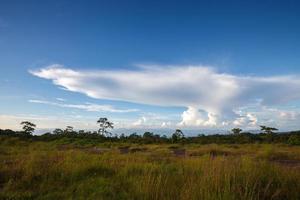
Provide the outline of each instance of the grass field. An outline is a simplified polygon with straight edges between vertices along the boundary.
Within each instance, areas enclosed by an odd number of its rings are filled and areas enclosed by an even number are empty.
[[[65,140],[60,140],[48,142],[41,142],[19,139],[15,137],[0,136],[0,199],[134,199],[138,200],[143,199],[171,200],[216,199],[300,199],[300,147],[276,144],[208,145],[189,144],[184,146],[171,144],[147,145],[111,143],[102,143],[90,145],[82,144],[78,141],[72,142]],[[174,149],[186,149],[185,155],[173,153]],[[120,152],[119,147],[129,146],[128,151]]]

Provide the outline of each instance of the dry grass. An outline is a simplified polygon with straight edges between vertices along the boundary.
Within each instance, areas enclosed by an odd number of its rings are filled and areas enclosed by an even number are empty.
[[[186,148],[186,157],[176,157],[172,152],[169,145],[147,145],[143,146],[131,145],[130,149],[143,149],[143,151],[131,151],[127,154],[119,154],[118,145],[101,144],[97,147],[78,148],[71,145],[62,149],[58,144],[42,142],[26,142],[11,138],[0,138],[0,199],[138,199],[177,200],[208,199],[300,199],[300,167],[296,165],[292,167],[275,161],[280,160],[300,160],[300,148],[283,145],[262,145],[258,144],[246,145],[191,145],[179,148]],[[100,152],[95,154],[95,149]]]

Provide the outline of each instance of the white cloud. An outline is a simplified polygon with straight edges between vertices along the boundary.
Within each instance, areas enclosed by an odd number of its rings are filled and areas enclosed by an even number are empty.
[[[179,125],[186,126],[215,126],[226,124],[228,120],[237,120],[240,124],[244,120],[246,124],[254,125],[258,121],[251,115],[241,117],[234,112],[234,109],[259,101],[259,105],[272,106],[281,105],[296,100],[300,99],[300,76],[271,76],[267,77],[245,76],[241,76],[219,73],[210,67],[200,66],[148,66],[134,70],[101,70],[95,71],[73,70],[60,65],[54,65],[37,70],[30,71],[33,75],[50,80],[56,85],[70,91],[79,92],[91,97],[101,99],[119,100],[147,104],[165,106],[180,106],[188,108],[182,115],[182,120]],[[86,105],[83,109],[88,109]]]
[[[65,102],[66,100],[62,98],[56,98],[56,100]]]
[[[171,128],[172,124],[170,121],[166,121],[168,122],[162,122],[161,124],[161,128]]]
[[[175,128],[171,126],[174,125],[176,126],[176,123],[172,122],[174,123],[171,122],[170,116],[166,115],[163,116],[159,114],[155,113],[142,113],[144,114],[137,119],[137,120],[132,122],[131,125],[134,128],[148,128],[146,127],[155,128]],[[167,120],[169,121],[166,121]]]
[[[29,102],[34,103],[45,104],[50,105],[67,108],[72,108],[79,109],[87,111],[98,112],[113,112],[118,113],[135,112],[139,110],[135,109],[116,109],[113,107],[109,105],[101,105],[88,103],[84,104],[66,104],[54,102],[39,100],[29,100]]]
[[[233,121],[233,125],[239,127],[244,127],[248,128],[249,127],[253,127],[257,126],[257,124],[258,120],[256,116],[250,113],[248,113],[244,116],[241,116],[236,119]]]
[[[145,125],[146,121],[147,123],[147,118],[146,117],[142,117],[136,121],[131,124],[134,126],[140,126]]]
[[[205,126],[216,126],[217,124],[218,118],[216,114],[210,112],[206,113],[205,111],[200,112],[198,108],[190,106],[189,106],[187,110],[183,112],[182,117],[182,121],[177,125],[182,126]]]

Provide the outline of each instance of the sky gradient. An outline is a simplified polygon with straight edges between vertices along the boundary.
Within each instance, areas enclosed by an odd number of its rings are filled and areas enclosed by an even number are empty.
[[[116,128],[137,129],[166,129],[227,130],[233,127],[254,130],[260,125],[274,126],[282,130],[291,130],[300,129],[300,3],[296,1],[145,1],[8,1],[0,0],[0,128],[20,129],[20,121],[29,120],[37,124],[38,129],[63,128],[69,124],[76,129],[97,129],[96,119],[100,117],[107,117],[115,123]]]

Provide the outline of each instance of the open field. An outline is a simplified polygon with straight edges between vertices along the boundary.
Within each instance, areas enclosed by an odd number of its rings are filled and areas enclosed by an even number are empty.
[[[174,144],[151,144],[147,145],[112,143],[107,142],[89,145],[59,140],[48,142],[22,140],[16,137],[0,136],[0,199],[145,199],[167,199],[171,200],[184,199],[300,199],[300,147],[283,144],[227,144],[221,145],[211,144],[207,145],[193,144],[184,145]],[[186,152],[180,150],[185,148]]]

